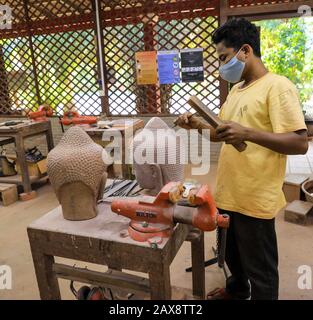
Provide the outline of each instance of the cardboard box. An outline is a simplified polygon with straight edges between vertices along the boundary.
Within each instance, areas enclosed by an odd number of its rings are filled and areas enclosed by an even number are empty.
[[[27,162],[28,169],[29,173],[30,176],[34,176],[39,177],[46,173],[47,171],[47,160],[45,157],[44,159],[36,163],[31,162]],[[17,171],[19,175],[21,175],[21,171],[20,167],[18,163],[16,163],[16,171]]]

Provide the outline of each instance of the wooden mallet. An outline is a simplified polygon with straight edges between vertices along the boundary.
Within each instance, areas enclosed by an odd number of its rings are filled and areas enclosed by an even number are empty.
[[[191,96],[189,100],[188,99],[188,104],[202,117],[214,128],[216,128],[220,125],[224,122],[216,116],[216,114],[207,107],[206,107],[202,101],[195,96]],[[243,152],[246,149],[247,145],[245,142],[243,142],[232,146],[234,146],[239,152]]]

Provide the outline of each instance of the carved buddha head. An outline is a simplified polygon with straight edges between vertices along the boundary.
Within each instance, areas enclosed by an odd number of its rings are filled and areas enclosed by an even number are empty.
[[[68,129],[56,147],[49,153],[47,158],[48,168],[48,174],[57,197],[62,207],[64,218],[70,220],[85,220],[93,218],[97,215],[97,200],[102,198],[107,176],[106,170],[106,166],[102,158],[104,150],[101,146],[93,142],[86,132],[79,127],[74,126]]]

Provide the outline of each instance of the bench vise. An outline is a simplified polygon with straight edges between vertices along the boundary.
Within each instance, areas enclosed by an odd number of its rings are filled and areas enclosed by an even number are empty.
[[[203,231],[212,231],[219,227],[224,228],[228,228],[229,224],[229,217],[226,215],[220,215],[217,209],[209,189],[208,185],[197,186],[190,190],[187,197],[183,197],[185,189],[182,183],[178,182],[171,182],[164,186],[157,196],[150,201],[138,198],[131,198],[114,200],[111,204],[111,210],[117,214],[122,215],[131,219],[128,230],[130,237],[135,240],[143,242],[148,240],[149,244],[157,239],[160,239],[155,243],[161,243],[163,238],[169,237],[174,229],[175,223],[184,223],[195,227]]]

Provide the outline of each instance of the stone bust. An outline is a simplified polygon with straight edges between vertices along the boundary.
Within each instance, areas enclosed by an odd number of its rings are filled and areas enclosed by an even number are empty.
[[[183,154],[180,149],[181,143],[179,138],[173,129],[171,129],[162,119],[155,117],[150,119],[142,131],[137,134],[134,138],[131,147],[131,152],[133,152],[133,170],[140,187],[146,189],[150,195],[156,195],[164,185],[171,181],[184,181],[184,164],[182,156]]]
[[[74,126],[68,129],[61,139],[58,145],[49,153],[47,158],[48,174],[53,188],[62,207],[64,218],[70,220],[85,220],[93,218],[97,215],[97,200],[102,198],[107,176],[106,170],[107,168],[102,158],[104,150],[101,146],[93,142],[86,132],[79,127]]]

